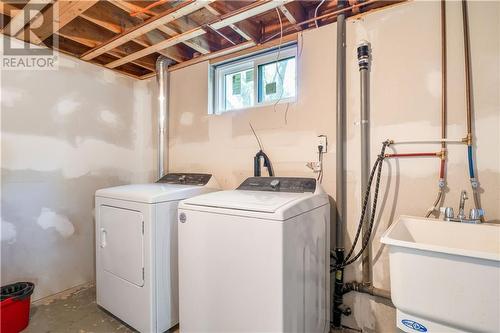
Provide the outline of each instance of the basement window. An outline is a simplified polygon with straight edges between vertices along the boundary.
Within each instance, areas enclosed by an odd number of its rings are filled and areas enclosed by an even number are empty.
[[[296,96],[297,74],[296,58],[297,46],[293,45],[257,54],[212,66],[213,90],[213,113],[218,114],[228,111],[273,104],[277,102],[293,102]]]

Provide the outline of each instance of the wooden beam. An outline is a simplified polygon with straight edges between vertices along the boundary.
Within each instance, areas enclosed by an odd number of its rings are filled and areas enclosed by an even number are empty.
[[[169,67],[168,71],[173,71],[187,67],[201,62],[208,61],[211,63],[217,63],[241,57],[270,48],[278,46],[280,42],[279,38],[260,44],[256,44],[252,41],[248,41],[228,48],[210,53]],[[297,32],[289,35],[284,36],[281,42],[282,44],[294,43],[298,38]],[[141,77],[141,79],[146,79],[154,76],[154,72]]]
[[[16,7],[15,7],[8,3],[0,2],[0,14],[4,15],[5,16],[12,17],[17,15],[19,11],[22,11]]]
[[[210,53],[210,50],[203,46],[191,41],[186,41],[182,43],[189,47],[202,54],[205,54]],[[171,37],[178,35],[179,33],[172,29],[167,26],[159,26],[157,29],[161,31]]]
[[[86,20],[104,28],[116,34],[118,34],[122,32],[122,27],[108,21],[104,20],[84,14],[81,14],[80,17],[86,19]]]
[[[2,33],[12,36],[17,36],[21,32],[22,32],[24,27],[33,20],[38,17],[41,17],[41,10],[46,6],[54,0],[30,0],[23,9],[18,11],[12,18],[8,25],[2,30]]]
[[[55,34],[63,37],[67,39],[85,46],[92,48],[100,44],[100,42],[93,39],[80,37],[79,36],[75,36],[63,33],[60,30],[59,32]],[[133,61],[135,62],[131,62],[131,63],[143,68],[154,71],[155,67],[142,61]],[[123,52],[120,52],[113,50],[106,53],[117,59],[119,59],[123,56]]]
[[[106,29],[111,32],[118,33],[122,32],[121,27],[115,24],[108,21],[99,19],[94,16],[90,16],[85,14],[81,14],[80,17],[89,21],[101,27]],[[159,53],[174,60],[178,62],[182,61],[189,57],[182,55],[174,50],[167,50],[165,51],[159,51]],[[145,36],[141,36],[131,41],[143,47],[148,47],[152,45],[152,43],[146,42],[147,38]],[[94,48],[103,43],[101,42],[89,47]],[[106,53],[112,54],[111,50]],[[163,36],[159,38],[163,41]],[[125,55],[123,55],[116,58],[120,58]],[[153,31],[147,34],[149,34],[156,31]]]
[[[257,38],[255,34],[256,33],[249,33],[246,29],[254,31],[254,29],[250,29],[242,23],[245,23],[240,21],[241,29],[239,25],[231,24],[228,26],[232,29],[243,38],[248,41],[252,40],[256,42],[257,42],[260,37],[260,31],[259,33],[259,37]],[[221,14],[218,10],[213,7],[209,5],[206,5],[205,8],[212,14],[216,16],[220,16]]]
[[[141,11],[142,7],[133,4],[122,0],[113,0],[110,2],[122,10],[130,14],[131,13]],[[209,53],[211,51],[206,48],[193,41],[186,41],[184,44],[189,47],[202,54]],[[180,33],[165,25],[159,25],[156,29],[164,33],[170,37],[174,36]],[[141,13],[137,16],[145,19],[149,18],[150,15],[146,14],[148,11],[145,13]],[[151,15],[156,15],[155,13],[151,12]],[[151,45],[143,45],[147,47]],[[163,51],[159,51],[160,53]],[[173,59],[177,61],[179,60]]]
[[[89,60],[112,49],[144,34],[178,18],[189,14],[203,7],[207,1],[215,1],[213,0],[206,0],[200,1],[188,0],[162,14],[153,17],[139,26],[123,33],[110,40],[110,41],[88,52],[82,56],[82,60]],[[157,49],[153,52],[159,51]]]
[[[279,7],[280,10],[284,15],[290,23],[295,25],[299,22],[301,22],[308,18],[307,17],[305,10],[299,2],[295,1],[290,3],[286,5],[283,5]],[[296,26],[296,30],[301,30],[301,26]]]
[[[58,31],[71,22],[77,17],[98,2],[97,0],[74,1],[60,0],[56,2],[41,15],[36,18],[29,26],[38,27],[33,29],[34,32],[41,42],[54,33]]]
[[[143,8],[132,3],[127,2],[123,0],[108,0],[110,3],[121,9],[126,12],[131,13],[138,12],[144,9]],[[147,10],[147,11],[143,13],[139,13],[136,17],[145,20],[152,16],[153,16],[157,15],[155,13],[149,10]]]
[[[278,1],[267,0],[263,1],[257,1],[236,11],[229,13],[213,23],[207,24],[213,29],[220,29],[239,22],[246,19],[278,7],[283,4],[292,1],[290,0],[282,0]],[[114,68],[139,58],[185,41],[195,37],[200,36],[207,32],[202,27],[198,27],[180,34],[135,53],[116,61],[107,64],[106,67],[110,68]]]

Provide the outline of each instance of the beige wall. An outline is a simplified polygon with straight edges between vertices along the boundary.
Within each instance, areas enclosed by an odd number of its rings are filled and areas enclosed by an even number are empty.
[[[287,105],[279,104],[275,113],[272,107],[263,107],[208,116],[208,63],[202,63],[172,72],[171,81],[169,168],[173,171],[213,172],[224,188],[231,189],[253,173],[253,157],[259,148],[248,126],[250,121],[259,134],[279,176],[315,176],[304,164],[315,160],[317,135],[328,135],[329,149],[325,157],[324,189],[333,197],[335,192],[335,62],[336,28],[334,24],[303,33],[301,40],[302,51],[298,62],[299,82],[297,103],[290,104],[286,124],[284,111]],[[373,54],[371,116],[372,161],[380,150],[380,142],[387,138],[400,139],[434,138],[440,136],[440,2],[409,2],[368,15],[358,20],[349,20],[347,26],[347,48],[348,112],[347,118],[348,246],[352,238],[360,211],[359,73],[356,58],[356,47],[363,38],[372,43]],[[474,93],[475,128],[477,140],[477,157],[483,204],[489,219],[500,220],[500,116],[499,85],[500,67],[499,36],[500,6],[499,2],[470,2],[470,15]],[[388,257],[379,242],[380,235],[399,214],[422,215],[431,206],[436,194],[439,161],[435,159],[406,159],[385,162],[373,251],[375,286],[389,288]],[[448,2],[449,102],[449,136],[459,138],[465,136],[464,77],[460,2]],[[354,315],[345,321],[348,325],[363,327],[365,332],[389,332],[394,330],[394,311],[388,306],[364,295],[349,294],[346,301],[354,308]],[[460,190],[469,188],[465,147],[452,146],[449,153],[448,184],[445,205],[456,206]],[[439,145],[394,146],[397,152],[438,151]],[[347,268],[347,279],[360,278],[359,263]]]
[[[96,189],[125,183],[150,181],[154,176],[155,158],[154,137],[152,133],[152,93],[147,82],[141,82],[59,54],[59,69],[55,71],[1,71],[1,100],[1,283],[26,280],[35,282],[35,299],[56,293],[71,287],[94,280],[94,223],[93,219],[94,193]]]

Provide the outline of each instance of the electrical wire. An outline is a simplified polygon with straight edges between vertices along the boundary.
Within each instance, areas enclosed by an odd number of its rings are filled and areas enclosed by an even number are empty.
[[[258,144],[261,151],[263,151],[263,147],[259,137],[258,136],[255,131],[250,121],[249,124],[249,125],[256,139]]]
[[[276,76],[278,75],[280,79],[281,83],[282,86],[284,82],[284,78],[281,74],[279,70],[279,64],[281,52],[282,43],[283,35],[283,24],[280,12],[277,7],[276,9],[276,13],[277,13],[280,26],[280,39],[278,47],[278,51],[277,56],[275,61],[276,69],[275,74],[273,78],[273,82],[277,81],[276,80]],[[282,99],[284,92],[284,88],[282,88],[281,91],[279,98],[276,101],[273,106],[273,111],[276,112],[276,108],[279,103]],[[284,117],[285,124],[287,124],[287,116],[290,104],[288,102],[285,110]]]
[[[314,14],[314,18],[318,17],[318,10],[323,4],[326,0],[322,0],[318,6],[316,8]],[[314,21],[316,28],[319,28],[317,20]]]
[[[318,160],[320,168],[320,170],[318,174],[317,180],[321,185],[323,178],[323,154],[324,154],[322,150],[323,149],[319,149],[318,154]]]

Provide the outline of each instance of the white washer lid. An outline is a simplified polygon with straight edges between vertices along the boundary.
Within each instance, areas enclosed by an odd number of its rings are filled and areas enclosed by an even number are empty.
[[[184,200],[179,203],[179,208],[181,209],[211,213],[255,218],[267,220],[284,221],[301,214],[325,205],[329,204],[328,197],[322,190],[315,193],[308,192],[304,193],[273,192],[265,191],[234,190],[210,193]]]
[[[258,191],[236,190],[232,190],[230,191],[221,191],[195,197],[185,200],[183,203],[187,205],[213,207],[218,208],[233,209],[257,212],[274,213],[280,208],[294,201],[311,197],[313,193],[288,193],[280,192]]]
[[[136,184],[112,187],[101,189],[96,191],[96,197],[102,197],[114,199],[132,201],[146,203],[154,203],[178,200],[180,200],[211,191],[205,186],[185,185],[158,183],[152,183],[150,184]]]

